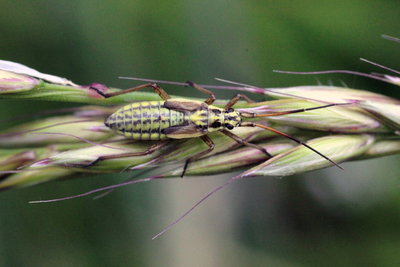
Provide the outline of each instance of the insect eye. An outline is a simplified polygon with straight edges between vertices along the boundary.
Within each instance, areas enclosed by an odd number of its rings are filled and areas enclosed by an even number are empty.
[[[235,127],[230,124],[225,124],[225,127],[230,130],[231,130]]]
[[[230,113],[234,111],[234,109],[233,108],[229,108],[229,109],[225,111],[228,113]]]
[[[216,121],[212,123],[211,127],[216,128],[217,128],[221,127],[221,123],[218,121]]]

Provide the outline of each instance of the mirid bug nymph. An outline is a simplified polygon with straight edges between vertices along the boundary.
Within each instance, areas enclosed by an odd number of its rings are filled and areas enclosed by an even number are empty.
[[[287,114],[328,107],[337,104],[332,104],[306,109],[300,109],[268,114],[256,114],[252,113],[235,111],[232,107],[241,99],[251,102],[254,102],[244,95],[239,94],[234,97],[222,108],[217,107],[211,104],[216,100],[214,93],[189,81],[187,84],[210,96],[204,102],[180,98],[172,98],[159,86],[155,83],[148,83],[131,88],[111,93],[104,93],[94,87],[90,88],[106,98],[131,92],[150,87],[162,98],[162,101],[142,101],[129,104],[121,108],[109,116],[105,121],[105,125],[119,134],[123,135],[127,138],[135,140],[162,140],[192,138],[199,137],[208,145],[207,149],[196,154],[187,159],[181,176],[184,175],[189,163],[205,155],[213,150],[215,145],[213,141],[206,135],[211,132],[219,131],[233,139],[238,143],[252,147],[261,151],[271,158],[271,156],[263,147],[250,143],[229,131],[237,127],[259,127],[276,133],[292,140],[310,149],[340,168],[337,164],[327,157],[308,145],[295,138],[268,126],[252,122],[243,122],[241,118],[251,118],[273,116],[279,116]],[[102,156],[89,165],[92,165],[102,160],[143,155],[150,154],[165,144],[165,141],[149,147],[146,151],[135,153],[126,153],[114,155]]]

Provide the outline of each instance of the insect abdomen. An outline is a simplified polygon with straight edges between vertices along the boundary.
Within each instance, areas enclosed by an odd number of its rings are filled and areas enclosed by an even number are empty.
[[[162,140],[167,138],[163,131],[165,129],[172,126],[176,126],[185,124],[185,116],[183,112],[169,109],[163,106],[164,101],[146,101],[142,102],[132,103],[123,107],[108,117],[105,122],[105,125],[118,133],[135,140]]]

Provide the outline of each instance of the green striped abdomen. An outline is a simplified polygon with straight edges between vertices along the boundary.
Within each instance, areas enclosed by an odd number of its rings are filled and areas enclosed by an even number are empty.
[[[159,140],[168,139],[164,133],[163,135],[163,130],[171,126],[185,125],[185,115],[183,112],[169,109],[164,107],[163,105],[165,101],[145,101],[143,102],[131,103],[121,108],[107,118],[105,122],[105,125],[118,133],[123,135],[128,138],[136,140]]]

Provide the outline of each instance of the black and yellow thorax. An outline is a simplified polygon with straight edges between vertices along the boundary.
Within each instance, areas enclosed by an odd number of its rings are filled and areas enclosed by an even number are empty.
[[[205,134],[223,129],[232,129],[240,124],[241,121],[240,114],[232,109],[225,110],[212,105],[208,105],[203,102],[185,99],[172,98],[165,101],[145,101],[128,104],[109,116],[105,121],[105,125],[118,133],[123,135],[128,138],[136,140],[161,140],[171,138],[176,139],[197,137]]]

